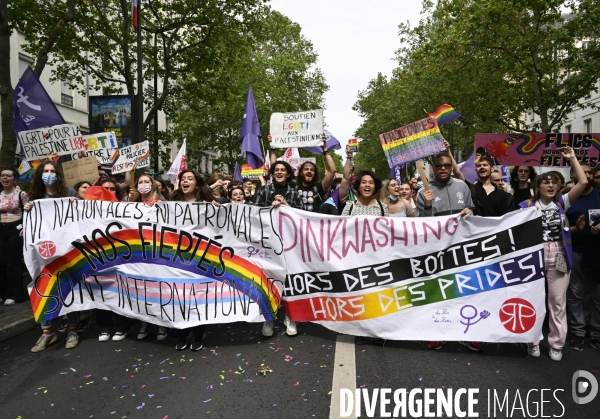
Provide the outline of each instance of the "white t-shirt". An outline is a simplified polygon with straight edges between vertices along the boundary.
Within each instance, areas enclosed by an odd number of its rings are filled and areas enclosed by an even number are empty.
[[[567,193],[562,196],[564,204],[563,213],[563,220],[561,220],[558,207],[554,201],[547,205],[544,204],[541,200],[536,203],[541,208],[542,214],[543,238],[544,242],[553,242],[562,240],[561,229],[563,225],[568,228],[568,222],[564,214],[570,207],[570,202]]]

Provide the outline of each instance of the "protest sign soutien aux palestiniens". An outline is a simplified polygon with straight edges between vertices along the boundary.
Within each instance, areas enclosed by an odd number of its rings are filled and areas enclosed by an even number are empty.
[[[401,340],[471,340],[491,342],[530,342],[539,339],[545,314],[544,265],[541,218],[535,209],[517,211],[500,218],[446,216],[423,219],[398,219],[372,216],[336,217],[310,213],[285,207],[279,209],[230,204],[217,207],[207,203],[160,202],[150,207],[142,203],[61,200],[38,200],[24,218],[26,264],[32,276],[30,295],[36,320],[52,319],[71,311],[101,308],[168,327],[185,328],[203,323],[254,322],[271,319],[281,301],[292,320],[316,322],[341,333]]]

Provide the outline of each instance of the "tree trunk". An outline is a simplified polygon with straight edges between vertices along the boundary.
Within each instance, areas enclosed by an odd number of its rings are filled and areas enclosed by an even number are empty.
[[[50,51],[58,39],[62,29],[74,19],[75,13],[75,0],[68,0],[67,5],[67,10],[61,19],[57,23],[48,37],[43,47],[39,53],[35,65],[34,72],[39,79],[48,61]]]
[[[0,0],[0,97],[2,136],[2,144],[0,152],[0,165],[4,166],[14,164],[17,141],[16,135],[14,131],[13,114],[13,96],[14,92],[11,80],[10,55],[10,41],[11,31],[8,20],[7,7],[7,0]]]

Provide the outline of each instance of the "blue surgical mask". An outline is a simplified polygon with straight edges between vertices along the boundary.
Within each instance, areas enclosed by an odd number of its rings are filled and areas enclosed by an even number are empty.
[[[56,174],[54,173],[44,173],[42,176],[42,180],[44,184],[48,186],[52,186],[56,181]]]
[[[397,202],[399,198],[400,197],[395,196],[391,194],[389,194],[389,197],[390,201],[395,202]]]

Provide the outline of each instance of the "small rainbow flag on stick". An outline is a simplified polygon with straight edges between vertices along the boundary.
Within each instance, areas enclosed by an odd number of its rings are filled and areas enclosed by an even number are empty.
[[[448,123],[460,118],[461,115],[449,104],[442,104],[434,113],[428,113],[429,116],[436,118],[438,126]]]

